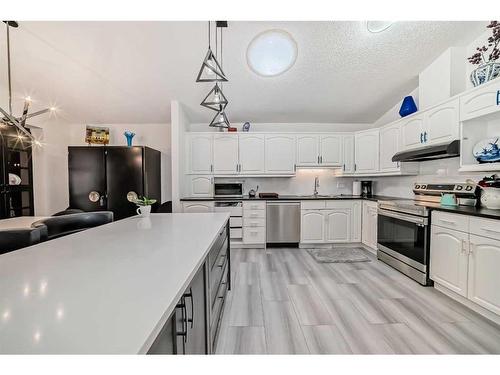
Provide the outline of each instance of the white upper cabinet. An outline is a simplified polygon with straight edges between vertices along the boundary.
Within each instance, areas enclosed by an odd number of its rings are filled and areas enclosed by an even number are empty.
[[[297,165],[304,166],[310,166],[319,164],[320,151],[319,146],[319,136],[314,134],[303,134],[297,136]]]
[[[468,243],[468,233],[461,232],[456,230],[441,227],[436,225],[432,225],[431,232],[430,271],[430,278],[434,281],[465,297],[467,296]]]
[[[325,211],[326,231],[326,242],[334,242],[343,243],[350,242],[351,230],[351,223],[352,219],[351,214],[351,209],[345,208],[338,208],[340,209],[328,210]]]
[[[397,121],[397,123],[384,127],[380,129],[380,171],[384,172],[399,171],[399,162],[392,162],[392,157],[400,150],[401,138],[401,123]]]
[[[424,120],[422,114],[416,114],[407,119],[403,120],[401,123],[401,149],[408,149],[422,147],[424,146]]]
[[[324,165],[335,166],[341,166],[343,161],[342,152],[342,135],[320,135],[320,164]]]
[[[188,175],[187,178],[188,196],[193,197],[213,197],[213,177],[210,175]]]
[[[354,166],[355,148],[355,144],[354,135],[345,135],[342,137],[343,143],[343,173],[354,173]]]
[[[372,130],[355,133],[355,173],[366,173],[377,172],[379,169],[379,129]]]
[[[239,134],[239,152],[240,174],[265,174],[265,136],[257,134]]]
[[[485,115],[495,112],[500,111],[500,83],[495,80],[479,88],[475,89],[471,92],[460,97],[460,121],[464,121]]]
[[[213,135],[213,172],[216,174],[234,174],[239,172],[238,143],[238,135],[234,134]]]
[[[470,250],[468,276],[468,298],[479,305],[499,315],[500,315],[500,274],[499,270],[500,264],[500,241],[470,234]]]
[[[265,136],[265,167],[266,173],[273,174],[295,174],[295,169],[296,139],[294,135],[282,134],[271,135],[269,134]]]
[[[424,112],[424,144],[429,145],[450,142],[459,138],[459,99],[457,98],[428,110]]]
[[[188,173],[195,174],[210,174],[213,168],[212,155],[212,135],[208,134],[192,134],[187,136],[188,168],[187,167]]]

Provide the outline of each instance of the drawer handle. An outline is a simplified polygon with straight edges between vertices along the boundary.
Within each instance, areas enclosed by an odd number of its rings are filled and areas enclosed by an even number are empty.
[[[488,228],[482,227],[481,229],[485,231],[495,233],[500,234],[500,231]]]
[[[500,105],[500,90],[497,90],[496,99],[496,104],[499,105]]]
[[[445,223],[452,225],[456,225],[456,222],[454,221],[446,220],[442,219],[438,219],[442,222]]]

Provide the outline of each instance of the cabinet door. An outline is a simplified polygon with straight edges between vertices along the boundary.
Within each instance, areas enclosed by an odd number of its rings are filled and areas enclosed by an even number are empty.
[[[238,136],[234,134],[227,134],[223,135],[215,135],[213,138],[213,172],[216,174],[237,174],[239,170],[238,145]]]
[[[186,213],[198,213],[213,212],[214,210],[214,203],[212,202],[183,202],[183,212]]]
[[[205,266],[202,266],[193,279],[190,285],[187,289],[184,295],[186,307],[187,319],[187,334],[185,346],[185,354],[208,354],[207,322],[206,311],[207,301],[206,299]]]
[[[213,177],[210,175],[187,175],[187,180],[189,192],[189,196],[194,197],[213,197]]]
[[[273,174],[295,174],[295,136],[289,135],[265,135],[265,155],[266,173]]]
[[[465,297],[467,296],[467,279],[468,257],[468,234],[466,233],[434,225],[432,225],[431,232],[430,267],[430,278],[436,282]]]
[[[470,235],[469,275],[468,282],[468,298],[483,307],[497,314],[500,314],[500,241],[474,235]]]
[[[319,243],[325,241],[325,223],[323,211],[319,210],[301,210],[301,243]]]
[[[354,173],[355,144],[354,135],[343,135],[343,173]]]
[[[336,209],[334,210],[328,210],[325,212],[326,230],[326,241],[336,243],[343,243],[350,242],[351,224],[351,209]]]
[[[114,212],[114,220],[120,220],[120,219],[136,215],[137,206],[133,203],[127,200],[127,196],[129,192],[134,192],[139,196],[144,196],[143,147],[110,147],[105,150],[106,156],[106,169],[107,209]],[[159,197],[150,197],[157,199]]]
[[[106,209],[105,195],[106,191],[106,176],[104,148],[100,147],[68,147],[69,187],[69,204],[70,208],[75,208],[87,211],[97,211]],[[93,202],[89,199],[89,193],[93,191],[98,192],[103,198]]]
[[[400,150],[401,136],[400,138],[401,131],[400,122],[380,129],[380,171],[384,172],[397,171],[399,170],[399,162],[393,162],[392,157]]]
[[[500,83],[495,81],[493,82],[460,97],[460,121],[463,121],[478,117],[495,112],[500,111]]]
[[[211,173],[213,168],[212,149],[213,144],[212,135],[206,134],[192,134],[187,137],[188,147],[188,172],[194,174],[207,174]]]
[[[176,345],[176,319],[178,319],[176,316],[178,308],[176,309],[169,318],[158,335],[150,348],[146,354],[177,354]]]
[[[320,138],[320,162],[322,165],[339,166],[343,165],[343,154],[342,135],[322,135]]]
[[[264,135],[239,135],[239,152],[240,174],[265,174],[265,139]]]
[[[311,134],[312,135],[301,135],[297,136],[297,165],[301,165],[305,166],[310,165],[318,165],[319,163],[320,150],[319,149],[319,136]]]
[[[379,130],[377,129],[372,131],[359,133],[355,134],[355,169],[356,173],[364,173],[377,172],[379,168]]]
[[[377,204],[374,202],[363,202],[362,207],[362,243],[373,249],[377,249]]]
[[[422,115],[415,115],[401,123],[401,149],[403,150],[421,147],[424,145],[423,142],[424,123]]]
[[[361,242],[362,234],[361,236],[362,220],[362,201],[352,201],[351,224],[351,229],[350,242]]]
[[[424,115],[425,128],[424,133],[424,142],[426,145],[443,143],[452,141],[459,138],[459,99],[457,98],[425,112]]]

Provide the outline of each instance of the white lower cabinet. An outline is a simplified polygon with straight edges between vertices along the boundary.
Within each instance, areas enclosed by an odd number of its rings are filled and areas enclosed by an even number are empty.
[[[243,201],[243,245],[265,245],[266,241],[266,201]]]
[[[214,202],[212,201],[186,201],[182,203],[184,213],[198,213],[213,212],[214,210]]]
[[[500,223],[500,220],[485,219],[439,212],[432,212],[432,222],[440,225],[432,224],[431,233],[430,266],[430,277],[437,284],[446,288],[467,299],[477,305],[500,316],[500,241],[498,231],[491,231],[491,228],[497,228]],[[461,230],[451,229],[451,223],[460,223],[456,226]],[[489,233],[487,238],[483,233]]]
[[[377,249],[377,222],[378,218],[377,207],[377,202],[367,201],[362,201],[362,243],[369,247],[373,249]]]
[[[470,237],[470,249],[468,273],[468,298],[479,305],[499,315],[500,313],[500,241],[471,234]]]
[[[468,233],[442,227],[432,225],[431,232],[430,276],[430,278],[436,282],[445,286],[456,293],[465,297],[467,296],[468,249]]]
[[[361,214],[361,202],[357,200],[355,201],[318,201],[303,201],[301,205],[301,238],[300,242],[304,244],[313,243],[341,243],[360,242]]]

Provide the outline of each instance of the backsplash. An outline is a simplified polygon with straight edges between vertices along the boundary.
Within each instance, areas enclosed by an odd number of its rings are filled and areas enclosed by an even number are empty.
[[[419,175],[407,176],[379,177],[338,177],[332,169],[298,169],[295,177],[262,177],[258,178],[250,177],[220,178],[216,180],[240,180],[244,182],[244,193],[247,194],[249,190],[259,185],[259,192],[274,192],[284,195],[307,195],[313,193],[315,176],[319,177],[320,183],[319,194],[352,194],[352,181],[357,180],[374,180],[374,193],[378,195],[394,196],[404,198],[413,198],[412,186],[416,182],[434,182],[438,183],[455,182],[464,182],[468,178],[478,181],[484,176],[492,174],[487,172],[462,174],[458,172],[459,164],[459,158],[445,159],[421,162]]]

